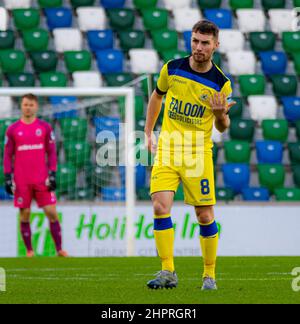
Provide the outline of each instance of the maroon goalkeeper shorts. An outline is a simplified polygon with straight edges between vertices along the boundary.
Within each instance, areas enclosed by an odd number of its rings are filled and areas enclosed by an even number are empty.
[[[15,207],[20,208],[30,208],[33,198],[37,203],[38,207],[41,208],[50,205],[56,204],[56,196],[54,192],[50,192],[48,188],[45,184],[35,184],[33,185],[16,185],[16,188],[14,196],[14,203]]]

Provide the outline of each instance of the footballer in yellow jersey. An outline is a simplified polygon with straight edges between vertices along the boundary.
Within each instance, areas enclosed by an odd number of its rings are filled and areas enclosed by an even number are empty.
[[[230,100],[232,91],[230,81],[221,70],[212,60],[213,53],[219,46],[218,36],[219,32],[218,27],[212,22],[205,20],[201,20],[193,27],[191,43],[192,55],[187,57],[170,61],[163,66],[157,83],[157,87],[149,100],[145,130],[148,148],[156,154],[151,176],[151,194],[154,212],[154,234],[156,246],[161,260],[162,269],[155,279],[148,281],[147,286],[152,289],[176,287],[178,282],[173,260],[174,238],[174,230],[171,217],[171,210],[175,193],[181,180],[183,184],[185,203],[193,205],[200,227],[200,243],[204,262],[203,281],[202,290],[216,290],[215,272],[218,238],[218,230],[214,217],[215,192],[211,137],[213,125],[222,133],[231,125],[228,115],[229,108],[235,103]],[[163,123],[157,146],[153,143],[153,130],[161,108],[162,101],[165,95],[165,105]]]

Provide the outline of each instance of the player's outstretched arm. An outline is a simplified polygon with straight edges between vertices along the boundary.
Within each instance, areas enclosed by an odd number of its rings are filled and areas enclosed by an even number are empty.
[[[161,110],[163,97],[165,95],[160,95],[155,89],[152,94],[148,104],[146,121],[145,128],[146,142],[148,150],[149,150],[153,153],[155,153],[156,149],[155,145],[153,141],[153,135],[152,133]]]

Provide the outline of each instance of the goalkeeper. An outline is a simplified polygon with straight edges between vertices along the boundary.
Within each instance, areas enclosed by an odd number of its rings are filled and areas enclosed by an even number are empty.
[[[178,282],[173,260],[174,238],[174,231],[171,216],[171,209],[175,193],[181,180],[183,184],[185,203],[194,206],[200,229],[200,240],[204,265],[202,290],[216,290],[215,270],[218,241],[218,230],[214,217],[215,192],[211,134],[213,125],[222,133],[231,125],[228,115],[229,108],[235,104],[230,98],[232,91],[230,81],[212,60],[213,53],[219,46],[218,36],[219,32],[218,27],[210,21],[202,20],[193,27],[191,43],[192,55],[187,57],[170,61],[163,66],[158,80],[156,89],[151,96],[148,108],[145,129],[148,147],[152,152],[157,151],[151,177],[151,194],[154,212],[154,233],[157,250],[161,260],[162,268],[155,279],[148,281],[147,286],[152,289],[176,287]],[[166,95],[163,123],[157,149],[153,140],[152,133],[162,105],[162,99]]]
[[[38,106],[38,98],[32,94],[26,94],[22,97],[21,104],[21,116],[20,120],[14,123],[7,129],[5,141],[4,160],[5,186],[7,193],[14,196],[14,206],[20,209],[20,228],[27,252],[27,257],[33,257],[34,255],[31,240],[30,215],[30,211],[32,200],[35,199],[39,208],[43,209],[50,222],[50,231],[55,244],[58,256],[64,257],[68,255],[62,248],[62,240],[61,229],[56,208],[56,198],[55,194],[56,184],[56,179],[55,179],[57,163],[55,139],[53,131],[49,124],[37,118]]]

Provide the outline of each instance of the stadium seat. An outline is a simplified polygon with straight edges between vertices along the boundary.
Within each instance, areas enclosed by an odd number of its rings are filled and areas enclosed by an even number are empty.
[[[62,7],[63,3],[63,0],[38,0],[38,5],[39,3],[40,8],[44,9],[47,8],[55,8]]]
[[[262,0],[262,5],[265,10],[267,10],[277,8],[277,9],[280,8],[284,8],[285,6],[285,2],[287,1],[283,0]]]
[[[96,117],[95,119],[94,117],[94,122],[96,130],[96,135],[103,131],[107,131],[112,132],[115,136],[117,139],[119,136],[119,125],[121,122],[120,118],[118,117]]]
[[[85,50],[86,51],[72,51],[64,52],[64,58],[66,67],[69,73],[72,73],[78,71],[87,71],[91,69],[92,58],[90,52]]]
[[[183,36],[185,47],[185,48],[190,54],[191,52],[191,38],[192,32],[190,31],[185,31],[183,32]]]
[[[13,196],[11,196],[8,194],[7,193],[4,187],[0,187],[0,201],[8,201],[13,200]]]
[[[98,30],[88,31],[87,34],[87,38],[90,49],[94,52],[96,52],[100,50],[111,49],[113,48],[113,44],[114,40],[113,35],[113,31],[109,29],[105,30]]]
[[[9,10],[11,10],[19,8],[26,8],[26,9],[31,7],[31,0],[3,0],[5,8]]]
[[[238,140],[252,142],[254,134],[255,128],[255,123],[253,120],[241,119],[233,119],[232,121],[231,119],[230,129],[229,131],[231,139],[236,140]]]
[[[270,28],[272,32],[280,34],[285,31],[293,31],[293,25],[291,22],[291,17],[293,17],[293,10],[287,9],[270,9],[268,12],[270,19],[269,17]]]
[[[62,134],[64,141],[70,141],[74,140],[79,141],[83,141],[86,139],[88,126],[87,120],[84,118],[63,118],[59,120],[59,122],[61,129]]]
[[[227,53],[228,60],[229,72],[232,75],[253,74],[255,74],[256,64],[256,59],[254,53],[251,51],[232,51]]]
[[[53,114],[54,112],[53,117],[58,120],[62,118],[73,118],[77,117],[77,113],[76,109],[77,107],[78,101],[76,97],[68,96],[54,96],[49,98],[50,102],[52,106]]]
[[[195,8],[179,8],[181,9],[177,9],[173,10],[175,29],[179,32],[183,32],[192,30],[193,26],[202,18],[201,12],[199,9]]]
[[[102,189],[101,187],[102,200],[105,201],[125,201],[125,193],[126,195],[125,188],[124,188],[104,187]]]
[[[2,7],[0,7],[0,31],[6,31],[8,26],[9,20],[9,15],[6,9]]]
[[[243,50],[245,42],[244,36],[243,35],[241,31],[237,30],[228,30],[224,29],[226,30],[220,30],[219,37],[220,44],[219,49],[218,49],[220,53],[225,54],[226,54],[231,51],[235,52],[238,51]]]
[[[13,107],[13,102],[11,97],[7,96],[0,96],[0,108],[1,106],[0,113],[0,118],[2,119],[6,118],[10,118],[12,117]]]
[[[296,124],[296,134],[299,141],[300,139],[300,121],[297,121]]]
[[[123,8],[125,4],[126,0],[100,0],[101,5],[105,8],[107,9],[116,8]]]
[[[276,40],[276,36],[273,32],[267,31],[263,31],[265,32],[250,32],[249,37],[251,47],[253,51],[257,53],[267,51],[273,51],[275,46]]]
[[[143,96],[135,96],[135,106],[134,110],[135,112],[135,117],[137,121],[141,116],[144,116],[144,100]],[[122,120],[125,120],[125,98],[123,97],[119,97],[119,112]]]
[[[0,187],[4,186],[4,173],[3,166],[4,165],[0,164]]]
[[[116,73],[123,72],[124,59],[124,55],[122,51],[118,50],[110,49],[107,50],[97,51],[96,56],[98,68],[101,73]]]
[[[192,0],[175,0],[177,1],[171,0],[163,0],[164,7],[169,10],[177,9],[190,8],[192,3]]]
[[[281,100],[283,105],[283,109],[285,117],[289,122],[295,122],[299,120],[300,120],[300,97],[282,97]]]
[[[264,76],[262,75],[255,74],[253,75],[240,75],[238,79],[239,81],[240,89],[242,96],[257,95],[262,95],[265,93],[266,81]]]
[[[210,9],[219,8],[221,6],[222,0],[197,0],[198,4],[201,10],[202,9]]]
[[[300,52],[300,31],[294,32],[287,31],[282,33],[282,45],[286,53],[291,54]]]
[[[253,120],[260,122],[265,119],[275,119],[277,115],[278,110],[278,106],[276,100],[274,96],[264,95],[260,95],[262,96],[256,95],[258,96],[250,96],[248,97],[249,109],[250,115]]]
[[[293,3],[294,7],[300,7],[300,0],[293,0]]]
[[[234,200],[235,195],[234,191],[230,188],[216,188],[216,200],[219,201],[229,201]]]
[[[31,73],[10,73],[8,74],[7,75],[7,79],[10,87],[34,87],[35,85],[35,78],[33,74]]]
[[[67,85],[67,78],[65,74],[61,72],[43,72],[45,73],[40,73],[39,78],[40,78],[40,82],[42,87],[66,87]]]
[[[79,29],[73,28],[58,28],[53,30],[55,48],[57,52],[61,53],[67,51],[78,51],[82,50],[82,42],[83,42],[81,33]]]
[[[268,76],[268,75],[277,74],[285,74],[287,66],[287,58],[285,53],[284,52],[272,51],[266,51],[268,52],[263,52],[259,53],[259,55],[261,62],[263,72]]]
[[[38,51],[36,52],[30,52],[30,57],[32,61],[32,63],[36,73],[47,72],[55,71],[58,61],[57,53],[53,51]]]
[[[262,125],[263,135],[264,139],[269,140],[279,141],[282,142],[286,142],[286,141],[288,137],[289,130],[288,126],[288,122],[284,119],[270,120],[266,119],[262,121]]]
[[[231,107],[229,111],[229,115],[230,119],[234,119],[241,118],[243,113],[244,105],[242,98],[238,97],[234,97],[231,99],[237,103],[232,107]]]
[[[167,29],[168,27],[168,11],[165,9],[160,9],[154,8],[156,9],[146,9],[142,11],[143,22],[144,24],[145,29],[150,31],[163,29]]]
[[[95,193],[93,188],[87,187],[89,188],[77,188],[74,190],[70,192],[68,192],[67,199],[67,200],[80,201],[91,201],[95,199]]]
[[[145,44],[145,38],[146,40],[145,34],[143,31],[139,30],[133,30],[129,31],[119,31],[118,35],[120,40],[120,45],[124,51],[129,51],[130,49],[137,48],[144,48]]]
[[[221,29],[231,29],[233,25],[233,19],[231,10],[222,8],[220,9],[205,9],[204,11],[204,15],[206,18],[207,19],[213,22]]]
[[[281,143],[277,141],[256,141],[256,152],[258,163],[262,164],[263,163],[271,164],[276,163],[282,163],[283,153],[283,147]]]
[[[56,177],[57,181],[57,192],[61,194],[62,193],[66,193],[72,191],[76,186],[76,167],[69,163],[64,163],[66,164],[60,164],[58,165]]]
[[[72,0],[70,1],[72,6],[72,7],[76,9],[76,8],[81,7],[89,7],[94,6],[95,0]]]
[[[83,167],[86,163],[90,161],[91,149],[91,147],[89,143],[85,141],[78,141],[73,139],[70,141],[64,141],[63,144],[65,154],[65,158],[67,163],[70,163],[76,167],[79,168]]]
[[[258,173],[260,185],[269,189],[270,192],[273,193],[275,189],[284,187],[285,175],[285,173],[284,166],[280,164],[260,164],[256,167],[258,168]]]
[[[100,8],[94,7],[81,7],[76,10],[78,18],[79,29],[85,32],[91,30],[102,30],[106,28],[106,15],[104,9],[99,7]]]
[[[133,0],[133,3],[136,9],[140,10],[145,9],[151,9],[156,7],[158,0]]]
[[[112,73],[110,74],[108,73],[104,75],[107,85],[111,87],[120,87],[132,81],[133,80],[133,76],[129,73]]]
[[[295,71],[298,76],[300,76],[300,52],[298,53],[294,53],[293,55],[293,59]]]
[[[232,10],[243,9],[249,9],[254,7],[254,0],[230,0],[229,3],[230,6]]]
[[[136,189],[138,190],[145,187],[146,183],[146,167],[140,164],[135,167]],[[124,166],[119,166],[119,172],[122,186],[125,187],[126,174],[126,170]]]
[[[57,28],[67,28],[72,26],[72,12],[70,8],[66,8],[63,7],[59,8],[49,8],[45,9],[45,14],[47,21],[48,28],[52,31],[53,30]]]
[[[249,165],[245,164],[232,163],[222,164],[222,169],[224,182],[225,186],[231,188],[237,195],[237,193],[241,193],[242,189],[249,186],[250,176],[250,172]]]
[[[184,51],[173,50],[169,50],[161,53],[162,58],[164,62],[165,63],[166,63],[171,60],[177,59],[185,57],[189,55],[190,54]]]
[[[300,142],[297,142],[293,143],[288,143],[288,149],[289,153],[290,161],[292,165],[297,164],[299,164],[300,166]]]
[[[224,141],[224,146],[225,156],[226,162],[233,163],[249,163],[250,161],[250,157],[251,151],[249,142],[245,141],[226,141],[225,143]]]
[[[297,77],[294,75],[273,75],[271,76],[271,80],[273,87],[273,93],[277,96],[279,97],[284,96],[295,96],[297,93],[297,88],[298,84]]]
[[[35,30],[24,31],[23,34],[23,38],[24,48],[28,51],[43,51],[48,49],[49,39],[49,34],[47,30],[43,29],[33,29]]]
[[[159,72],[159,60],[158,55],[156,51],[151,49],[133,49],[129,51],[129,52],[131,68],[131,71],[136,74],[149,73],[155,73]]]
[[[253,32],[262,32],[265,30],[266,18],[263,11],[259,9],[240,9],[236,11],[238,26],[240,31],[244,33]]]
[[[151,200],[150,192],[150,188],[142,188],[138,190],[137,191],[137,198],[140,202],[142,200],[144,201]]]
[[[1,31],[0,29],[0,50],[11,49],[13,49],[15,45],[15,36],[13,31],[11,30]]]
[[[14,9],[12,13],[13,13],[14,23],[17,29],[22,31],[26,30],[30,30],[36,28],[38,28],[40,23],[40,14],[38,9],[35,9],[31,8],[29,9]]]
[[[94,71],[79,71],[81,72],[76,72],[72,74],[73,80],[73,86],[77,88],[86,88],[84,87],[91,88],[98,88],[102,86],[102,80],[101,76],[98,72]]]
[[[277,201],[282,201],[286,202],[291,201],[300,201],[300,189],[298,188],[280,188],[275,190],[275,197]]]
[[[92,177],[91,175],[90,179],[87,179],[87,185],[96,187],[97,188],[105,186],[109,186],[111,182],[111,180],[113,173],[113,167],[105,166],[107,167],[102,167],[97,165],[97,166],[93,168]]]
[[[134,10],[128,8],[124,8],[122,9],[111,9],[107,11],[110,23],[112,29],[117,30],[132,30],[135,22],[135,15]]]
[[[25,67],[26,61],[25,53],[23,51],[19,50],[5,50],[0,52],[0,65],[2,69],[2,72],[6,73],[10,73],[23,72]]]
[[[165,51],[170,50],[177,50],[178,46],[178,36],[176,31],[172,30],[162,30],[158,31],[155,31],[151,33],[154,47],[160,54]]]
[[[292,165],[293,176],[293,180],[295,185],[300,188],[300,164],[296,164],[298,165]]]
[[[250,188],[245,188],[242,190],[242,194],[243,200],[248,201],[269,201],[270,199],[270,197],[269,192],[267,188],[255,187],[248,187]]]

